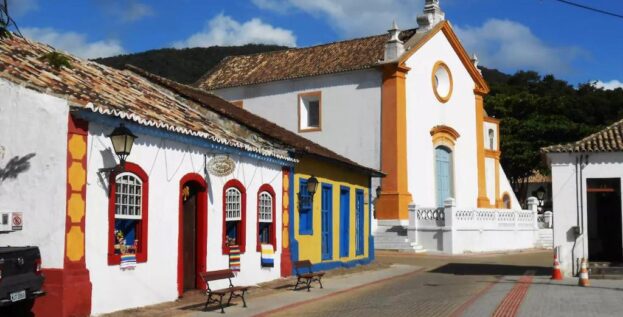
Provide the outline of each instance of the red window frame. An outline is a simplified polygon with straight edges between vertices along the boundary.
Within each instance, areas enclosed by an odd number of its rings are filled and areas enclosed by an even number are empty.
[[[140,244],[136,254],[136,259],[137,263],[142,263],[147,262],[148,248],[148,205],[149,181],[147,173],[139,166],[130,162],[126,162],[124,171],[136,175],[142,182],[141,213],[142,217],[136,235],[139,239]],[[109,180],[109,211],[108,246],[108,265],[120,265],[120,254],[115,254],[114,250],[115,238],[114,240],[115,216],[116,180],[117,173],[111,173]]]
[[[229,188],[233,187],[239,190],[241,194],[241,218],[237,232],[238,232],[238,244],[241,253],[245,253],[246,237],[246,190],[244,186],[241,182],[236,179],[232,179],[227,182],[223,187],[222,202],[223,212],[222,227],[223,227],[222,234],[222,254],[229,254],[230,250],[229,246],[226,243],[227,230],[226,223],[226,193]]]
[[[270,194],[272,198],[272,222],[270,228],[270,243],[273,247],[273,250],[276,251],[276,204],[275,199],[276,201],[276,195],[274,189],[268,184],[263,184],[259,189],[257,193],[257,228],[256,235],[257,245],[256,250],[261,253],[261,245],[259,237],[260,223],[259,215],[260,195],[262,192],[266,192]]]

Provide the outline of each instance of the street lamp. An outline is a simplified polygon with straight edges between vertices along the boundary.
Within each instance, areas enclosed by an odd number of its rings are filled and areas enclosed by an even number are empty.
[[[317,177],[316,179],[315,176],[312,175],[307,181],[307,190],[310,194],[310,195],[313,202],[313,197],[316,192],[318,183]]]
[[[539,206],[539,212],[543,211],[542,210],[544,200],[546,191],[545,192],[545,188],[542,186],[540,186],[536,191],[536,195],[539,203],[538,208]]]
[[[119,159],[120,163],[119,165],[123,168],[125,164],[126,160],[130,153],[133,145],[134,141],[137,137],[122,123],[107,136],[110,138],[115,153]]]

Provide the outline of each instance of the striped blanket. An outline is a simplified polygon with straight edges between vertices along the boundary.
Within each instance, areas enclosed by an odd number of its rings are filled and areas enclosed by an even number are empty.
[[[238,245],[232,245],[231,247],[230,245],[229,260],[229,266],[231,270],[235,272],[239,272],[240,270],[240,249]]]
[[[274,267],[274,253],[273,246],[269,244],[262,244],[261,247],[261,266],[264,267]]]
[[[122,254],[120,257],[120,268],[123,270],[133,270],[136,266],[136,258],[135,254]]]

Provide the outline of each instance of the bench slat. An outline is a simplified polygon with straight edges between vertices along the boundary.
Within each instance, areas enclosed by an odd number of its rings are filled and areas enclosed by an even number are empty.
[[[201,277],[206,281],[213,281],[222,279],[233,278],[234,276],[233,271],[229,269],[224,270],[210,271],[202,273],[201,272]]]

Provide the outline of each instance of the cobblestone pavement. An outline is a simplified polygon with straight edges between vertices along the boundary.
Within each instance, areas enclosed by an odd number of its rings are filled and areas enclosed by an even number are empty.
[[[399,253],[379,253],[378,262],[401,263],[425,267],[428,272],[348,292],[322,300],[312,302],[290,309],[281,310],[270,316],[392,316],[459,316],[464,314],[472,316],[491,316],[498,305],[515,285],[515,280],[527,272],[541,276],[550,274],[548,266],[551,259],[551,251],[532,251],[520,253],[461,256],[448,257],[444,256],[403,254]],[[517,277],[513,280],[502,280],[505,276]],[[478,302],[477,309],[471,309]]]

